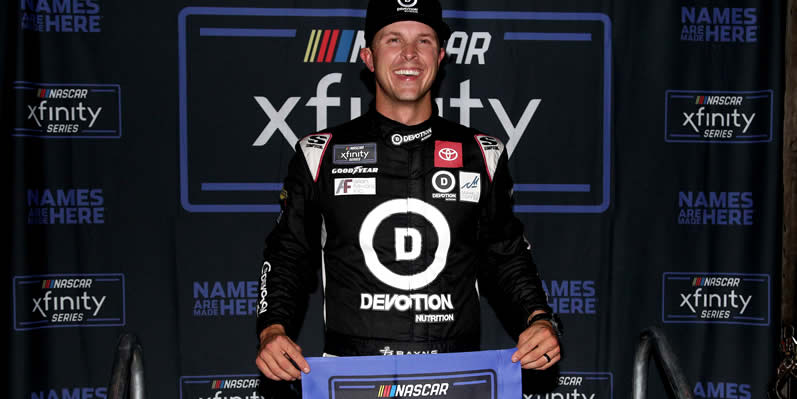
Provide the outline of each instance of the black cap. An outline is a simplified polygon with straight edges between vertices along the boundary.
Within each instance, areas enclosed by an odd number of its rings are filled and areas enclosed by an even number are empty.
[[[438,0],[370,0],[368,4],[365,27],[365,35],[366,43],[370,46],[375,34],[384,27],[395,22],[404,21],[415,21],[423,23],[434,29],[437,34],[440,45],[450,37],[451,31],[447,24],[442,20],[442,8]]]

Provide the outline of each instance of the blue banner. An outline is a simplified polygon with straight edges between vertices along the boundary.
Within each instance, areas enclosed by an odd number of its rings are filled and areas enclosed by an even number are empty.
[[[359,399],[385,397],[413,397],[459,399],[522,398],[520,364],[511,362],[511,356],[515,349],[443,354],[421,355],[306,358],[312,371],[302,377],[303,399]]]

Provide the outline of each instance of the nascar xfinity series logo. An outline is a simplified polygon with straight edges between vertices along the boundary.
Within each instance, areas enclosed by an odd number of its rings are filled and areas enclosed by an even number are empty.
[[[299,137],[341,124],[363,114],[372,95],[360,76],[362,65],[357,53],[366,46],[361,24],[366,10],[341,9],[186,7],[178,15],[178,58],[180,109],[180,196],[182,206],[190,212],[280,212],[273,200]],[[439,115],[467,126],[476,126],[503,141],[507,156],[522,154],[522,159],[534,159],[538,167],[515,170],[515,212],[559,212],[600,213],[609,208],[610,196],[612,53],[611,22],[607,15],[595,13],[462,12],[448,18],[454,30],[446,45],[451,78],[443,79],[435,101]],[[450,192],[460,201],[474,201],[478,195],[477,182],[463,181]],[[339,166],[367,165],[369,156],[339,151],[335,159]],[[407,145],[430,139],[425,132],[414,134],[388,136],[390,145]],[[564,110],[548,99],[561,97],[562,93],[577,93],[584,100]],[[523,66],[541,56],[551,61],[534,71],[538,79],[525,79],[529,73]],[[210,73],[220,58],[233,69],[223,77]],[[272,62],[260,55],[265,48],[284,55],[283,62]],[[206,161],[220,153],[238,162],[208,165]],[[223,130],[204,123],[208,114],[221,115]],[[414,0],[388,0],[408,13]],[[496,27],[494,19],[511,21],[512,31]],[[578,167],[566,169],[542,164],[560,165],[564,159]],[[454,166],[452,150],[438,158]],[[552,130],[571,132],[571,136],[543,134]],[[545,79],[567,71],[564,79]],[[554,51],[548,46],[552,39],[559,43]],[[539,171],[556,169],[557,177]],[[456,78],[465,67],[467,78]],[[212,105],[200,98],[216,98]],[[251,47],[254,36],[261,47]],[[254,64],[264,66],[255,70],[247,66]],[[563,139],[577,134],[577,140]],[[555,160],[550,149],[557,148]]]
[[[662,319],[664,323],[708,323],[768,326],[770,322],[771,292],[770,276],[766,274],[695,273],[689,272],[665,272],[662,277]]]
[[[335,145],[333,150],[334,154],[333,163],[337,165],[354,164],[373,164],[377,162],[377,148],[376,143],[363,143],[361,144]]]
[[[259,375],[245,375],[220,375],[198,376],[186,376],[180,377],[180,399],[263,399],[257,392],[259,385]]]
[[[772,141],[773,109],[772,90],[754,91],[690,91],[668,90],[665,94],[665,141],[670,142],[758,143]]]
[[[125,297],[124,276],[120,274],[66,274],[58,275],[16,276],[13,280],[14,328],[19,331],[44,328],[67,327],[118,326],[125,325]]]
[[[543,394],[523,394],[523,399],[613,399],[613,374],[610,372],[573,372],[561,371],[557,381],[557,388],[551,392]]]
[[[17,81],[12,85],[17,105],[15,123],[11,135],[17,137],[66,138],[121,138],[121,105],[119,85],[109,84],[58,84]]]

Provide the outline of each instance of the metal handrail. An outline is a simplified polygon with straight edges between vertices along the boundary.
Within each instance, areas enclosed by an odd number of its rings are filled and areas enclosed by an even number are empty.
[[[136,335],[128,332],[121,335],[116,350],[112,374],[108,389],[108,399],[145,399],[144,373],[142,348]]]
[[[647,390],[648,363],[652,353],[655,356],[662,368],[676,399],[693,399],[692,392],[675,355],[666,337],[660,328],[652,326],[642,331],[635,355],[633,375],[633,399],[645,399]]]

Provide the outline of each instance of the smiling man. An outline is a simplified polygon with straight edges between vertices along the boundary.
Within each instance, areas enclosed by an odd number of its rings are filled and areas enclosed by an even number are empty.
[[[499,139],[438,117],[433,106],[431,89],[445,55],[443,44],[451,34],[437,0],[371,0],[367,12],[365,34],[368,45],[359,55],[375,79],[375,104],[368,113],[348,123],[306,136],[298,142],[281,197],[282,212],[277,225],[266,240],[257,323],[260,345],[255,364],[271,380],[294,380],[311,371],[294,338],[309,294],[316,285],[316,272],[320,267],[324,294],[325,356],[381,355],[475,351],[479,349],[480,288],[501,303],[520,333],[513,360],[527,369],[546,369],[560,360],[558,320],[551,312],[519,220],[512,214],[512,185],[505,148]]]

